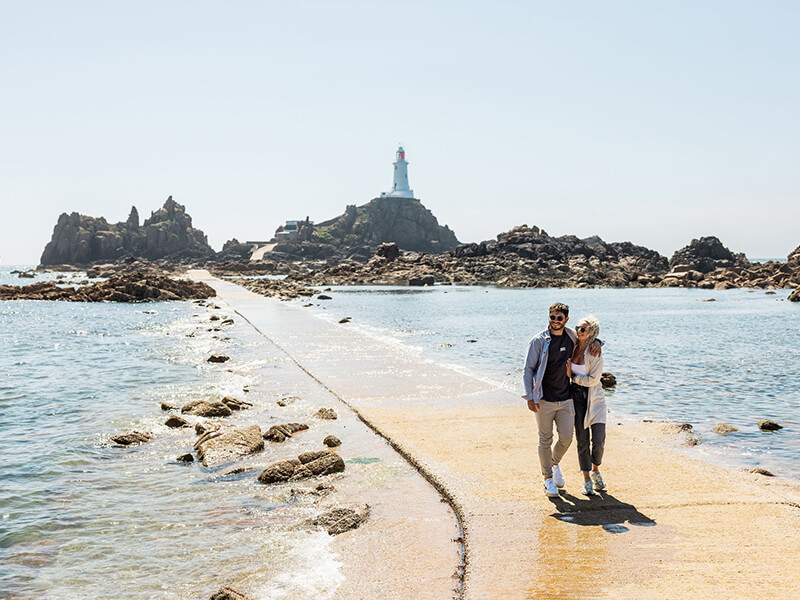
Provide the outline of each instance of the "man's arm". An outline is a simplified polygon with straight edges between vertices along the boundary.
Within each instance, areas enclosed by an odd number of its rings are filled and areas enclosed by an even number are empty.
[[[523,379],[524,383],[525,393],[522,397],[528,401],[528,408],[534,412],[538,412],[538,403],[534,402],[533,392],[535,381],[535,375],[539,365],[540,349],[536,339],[530,342],[527,353],[524,366]]]

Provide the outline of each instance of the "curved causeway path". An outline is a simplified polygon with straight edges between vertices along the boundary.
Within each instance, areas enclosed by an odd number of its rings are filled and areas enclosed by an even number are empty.
[[[558,500],[543,496],[537,460],[535,420],[519,399],[490,383],[424,360],[404,347],[382,342],[348,325],[337,325],[307,313],[296,304],[265,298],[196,270],[190,274],[214,287],[221,298],[290,356],[307,373],[345,402],[434,482],[462,519],[465,561],[461,585],[454,579],[455,594],[471,600],[552,598],[719,599],[800,597],[800,482],[729,470],[704,463],[669,448],[677,435],[656,424],[624,425],[610,423],[604,470],[610,490],[600,498],[581,496],[574,443],[563,463],[568,485]]]

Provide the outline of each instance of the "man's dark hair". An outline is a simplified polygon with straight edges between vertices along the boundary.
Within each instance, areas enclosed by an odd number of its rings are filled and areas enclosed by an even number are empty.
[[[569,306],[563,303],[557,302],[550,306],[549,311],[550,313],[555,312],[561,312],[565,317],[569,317]]]

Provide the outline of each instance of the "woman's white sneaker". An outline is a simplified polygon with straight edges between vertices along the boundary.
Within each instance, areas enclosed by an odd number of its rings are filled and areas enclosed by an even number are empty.
[[[559,497],[559,492],[553,479],[554,478],[549,478],[545,480],[544,485],[545,491],[545,495],[549,497]]]
[[[599,491],[602,491],[606,489],[606,486],[602,477],[599,471],[591,471],[590,476],[594,484],[594,488]]]
[[[588,496],[593,496],[597,495],[593,488],[592,481],[589,479],[585,479],[587,480],[584,480],[583,490],[583,494],[587,495]]]
[[[559,465],[555,464],[552,467],[552,471],[553,473],[552,478],[557,488],[563,488],[565,485],[565,480],[562,472]]]

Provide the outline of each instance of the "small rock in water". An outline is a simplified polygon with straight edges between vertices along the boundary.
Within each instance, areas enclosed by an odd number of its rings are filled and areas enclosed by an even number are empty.
[[[693,427],[692,424],[688,423],[680,423],[682,424],[677,424],[677,427],[679,431],[683,431],[687,432],[692,431]]]
[[[478,340],[476,339],[467,339],[466,342],[469,343],[477,343]]]
[[[210,597],[210,600],[254,600],[250,597],[232,588],[226,586],[222,588],[215,593]]]
[[[294,495],[301,495],[324,496],[334,492],[335,488],[332,484],[323,482],[312,488],[292,488],[290,492]]]
[[[796,289],[789,295],[788,300],[792,302],[800,302],[800,287]]]
[[[230,407],[224,403],[219,401],[211,402],[203,400],[195,400],[185,404],[181,409],[181,413],[188,414],[204,417],[226,417],[231,415],[232,411]]]
[[[328,420],[334,420],[338,418],[336,413],[333,409],[329,408],[320,408],[315,415],[318,418]]]
[[[194,462],[194,456],[190,453],[186,453],[176,458],[176,461],[180,462],[189,463]]]
[[[298,396],[285,396],[283,397],[277,401],[278,406],[284,407],[289,405],[300,399]]]
[[[207,362],[216,363],[223,363],[229,360],[231,358],[226,355],[222,354],[212,354],[207,360]]]
[[[253,406],[252,404],[244,401],[239,400],[229,396],[226,396],[220,401],[233,411],[239,410],[243,410]]]
[[[357,510],[344,507],[335,508],[319,515],[312,522],[312,524],[324,527],[330,535],[337,535],[356,528],[360,526],[368,517],[369,513],[369,505],[364,505]]]
[[[267,432],[263,434],[263,438],[270,441],[278,442],[282,442],[291,437],[295,433],[309,429],[308,425],[300,423],[287,423],[279,425],[272,426]]]
[[[229,325],[234,323],[234,320],[231,318],[225,318],[221,323],[221,325]]]
[[[166,411],[173,410],[177,410],[179,407],[173,404],[165,402],[161,402],[161,410]]]
[[[445,348],[449,348],[452,347],[452,344],[448,343],[442,343],[444,344],[439,344],[439,347]]]
[[[776,292],[774,290],[770,290],[765,292],[766,295],[776,295]]]
[[[771,472],[765,469],[760,467],[756,467],[756,468],[749,469],[749,473],[757,474],[770,477],[774,477],[775,475]]]
[[[337,437],[332,435],[329,435],[323,439],[323,444],[329,447],[337,447],[341,445],[341,441]]]
[[[698,299],[698,301],[703,302],[714,302],[717,300],[714,298],[700,298],[702,299]]]
[[[766,419],[761,419],[758,423],[758,427],[763,431],[775,431],[784,428],[776,422]]]
[[[333,299],[329,296],[324,294],[321,294],[317,296],[318,301],[319,300],[330,300]]]
[[[149,441],[153,438],[153,434],[149,432],[132,431],[123,434],[119,434],[111,437],[110,440],[114,443],[121,446],[135,445],[145,443]]]
[[[730,425],[723,422],[719,422],[712,429],[715,433],[723,435],[726,434],[738,431],[738,428]]]
[[[345,317],[341,319],[340,319],[338,323],[341,324],[348,323],[351,321],[351,317]]]
[[[603,372],[601,375],[601,386],[604,388],[609,388],[615,386],[617,383],[616,377],[612,373],[608,372]]]
[[[191,427],[190,423],[185,419],[177,415],[172,415],[166,420],[164,424],[168,427],[172,428],[176,428]]]
[[[688,446],[695,446],[701,444],[701,439],[699,435],[691,432],[687,432],[685,443]]]
[[[221,319],[220,315],[212,314],[209,319],[211,321],[217,321]]]

